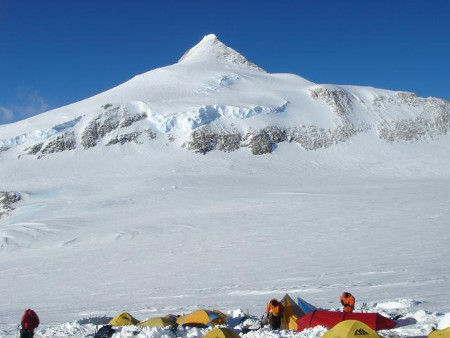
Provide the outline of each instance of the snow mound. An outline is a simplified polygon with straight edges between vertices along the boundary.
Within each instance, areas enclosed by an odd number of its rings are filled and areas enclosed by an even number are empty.
[[[417,302],[411,299],[400,299],[400,300],[377,303],[376,306],[377,309],[385,310],[402,309],[406,309],[418,304]]]
[[[444,329],[450,327],[450,313],[446,313],[443,318],[439,321],[437,328],[440,329]]]

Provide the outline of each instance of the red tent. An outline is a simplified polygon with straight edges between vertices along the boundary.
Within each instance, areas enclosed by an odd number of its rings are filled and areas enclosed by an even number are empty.
[[[396,322],[377,313],[350,313],[317,310],[297,319],[298,324],[297,331],[299,332],[305,329],[320,325],[331,328],[340,322],[346,320],[357,320],[364,323],[374,330],[379,330],[390,329],[395,328]]]

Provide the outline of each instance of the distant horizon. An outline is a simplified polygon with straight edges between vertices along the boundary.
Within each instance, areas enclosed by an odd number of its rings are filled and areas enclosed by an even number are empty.
[[[432,7],[422,2],[400,1],[393,3],[382,1],[376,3],[352,1],[339,3],[329,0],[317,5],[302,1],[287,1],[280,3],[262,0],[256,8],[251,1],[230,1],[227,5],[208,1],[181,3],[171,1],[160,3],[153,1],[131,5],[115,0],[107,2],[69,1],[63,3],[53,0],[38,4],[32,1],[17,1],[5,0],[0,5],[0,53],[0,124],[11,123],[85,99],[121,84],[139,74],[176,63],[181,56],[208,34],[215,34],[218,39],[270,73],[292,73],[318,84],[366,86],[391,90],[413,92],[420,96],[450,99],[450,68],[448,57],[450,51],[448,14],[450,5],[447,1],[434,1]]]

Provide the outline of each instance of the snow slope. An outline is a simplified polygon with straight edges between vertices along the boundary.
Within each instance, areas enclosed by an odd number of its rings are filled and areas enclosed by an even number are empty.
[[[289,294],[302,297],[320,308],[337,308],[340,292],[349,291],[356,295],[358,308],[365,302],[372,309],[388,315],[403,315],[394,333],[400,336],[426,336],[433,325],[445,326],[450,307],[448,229],[450,194],[450,139],[447,134],[449,103],[441,99],[416,97],[412,94],[351,86],[317,85],[292,74],[269,74],[211,36],[207,36],[175,65],[153,70],[97,96],[9,125],[0,126],[0,191],[20,192],[21,200],[13,204],[14,210],[0,218],[0,337],[15,337],[15,326],[24,309],[33,307],[41,317],[42,327],[37,336],[85,337],[101,319],[127,310],[140,319],[171,313],[181,314],[202,307],[213,307],[239,318],[240,309],[259,318],[268,299]],[[294,336],[293,332],[271,333],[264,329],[246,334],[250,337]],[[318,338],[325,330],[320,328],[298,335]],[[170,336],[168,332],[146,330],[141,336]],[[178,335],[200,337],[204,331],[195,329]],[[131,336],[134,329],[124,329],[118,336]]]

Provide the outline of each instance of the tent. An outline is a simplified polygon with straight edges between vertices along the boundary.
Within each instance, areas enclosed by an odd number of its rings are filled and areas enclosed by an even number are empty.
[[[357,320],[364,323],[374,330],[380,330],[395,328],[396,322],[377,313],[350,313],[316,310],[314,311],[298,319],[297,323],[298,323],[297,331],[301,331],[305,329],[320,325],[330,328],[334,327],[337,324],[345,320]]]
[[[433,330],[428,336],[428,338],[450,338],[450,327],[445,329],[439,330]]]
[[[360,338],[362,335],[365,338],[381,338],[378,334],[365,324],[359,321],[355,320],[346,320],[341,322],[336,325],[330,330],[325,333],[321,338]]]
[[[312,312],[317,309],[317,308],[304,300],[302,298],[298,297],[297,299],[297,303],[301,310],[304,310],[302,311],[306,313],[304,314],[308,314]]]
[[[179,317],[180,317],[179,315],[169,314],[163,317],[164,318],[169,319],[175,322],[176,322]]]
[[[283,316],[281,319],[281,329],[286,329],[295,330],[297,327],[297,322],[298,318],[305,316],[306,314],[295,302],[287,293],[280,302],[284,305],[284,311]]]
[[[115,326],[122,326],[131,325],[135,325],[139,323],[139,320],[135,319],[131,314],[125,312],[116,316],[110,320],[108,324]]]
[[[176,321],[172,319],[165,317],[154,317],[141,322],[136,325],[140,326],[159,327],[163,327],[172,326],[172,327],[176,326]]]
[[[228,328],[215,328],[203,336],[205,338],[240,338],[240,336],[232,330]]]
[[[213,326],[221,324],[226,324],[227,320],[227,316],[221,312],[217,310],[198,310],[187,315],[179,317],[177,320],[177,324],[181,325],[202,327],[209,326]]]

